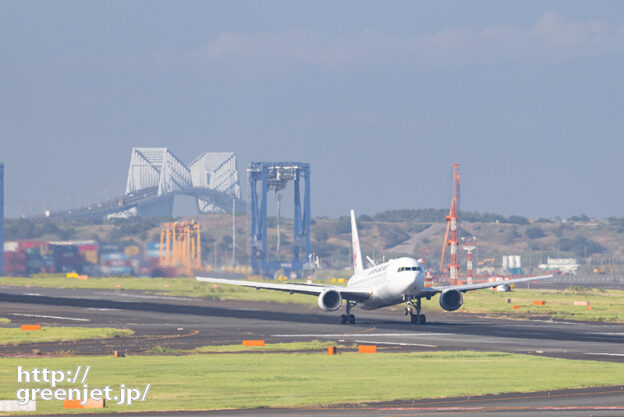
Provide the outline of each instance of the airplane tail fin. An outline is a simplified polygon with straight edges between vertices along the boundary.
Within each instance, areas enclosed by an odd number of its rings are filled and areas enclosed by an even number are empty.
[[[350,212],[351,218],[352,239],[353,251],[353,265],[355,273],[363,271],[363,261],[360,248],[359,241],[357,226],[356,222],[355,211],[351,210]]]

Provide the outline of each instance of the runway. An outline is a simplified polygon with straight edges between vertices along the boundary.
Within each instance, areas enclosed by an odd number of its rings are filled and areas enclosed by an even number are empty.
[[[345,344],[373,344],[395,351],[426,351],[453,350],[498,351],[575,359],[624,362],[624,325],[543,320],[516,320],[456,313],[427,313],[427,325],[414,325],[408,322],[400,307],[373,311],[353,310],[357,317],[356,325],[338,325],[338,313],[324,313],[319,311],[312,299],[310,305],[280,304],[240,301],[224,301],[155,295],[134,291],[78,290],[1,286],[0,291],[0,316],[11,319],[10,327],[22,324],[34,324],[91,327],[121,327],[133,329],[135,336],[75,342],[36,343],[25,345],[0,347],[0,356],[38,354],[111,354],[112,350],[126,351],[130,354],[149,354],[155,346],[173,349],[188,349],[205,345],[240,344],[242,339],[263,339],[268,343],[277,342],[319,340],[340,341]],[[389,403],[331,408],[248,410],[201,412],[131,413],[135,417],[152,415],[203,416],[267,415],[328,416],[443,416],[466,412],[476,416],[511,416],[524,415],[547,416],[624,416],[624,393],[621,386],[596,389],[422,401]]]
[[[100,354],[125,349],[130,353],[143,353],[157,346],[179,349],[188,349],[204,345],[227,344],[240,344],[242,339],[258,338],[271,342],[317,340],[333,340],[348,343],[364,343],[410,350],[457,350],[498,351],[567,358],[624,362],[624,324],[609,324],[542,320],[520,320],[493,318],[457,313],[427,313],[428,321],[426,325],[409,324],[400,307],[373,311],[354,310],[358,322],[354,325],[338,325],[338,314],[320,312],[313,303],[305,305],[236,301],[224,301],[154,295],[133,291],[81,290],[11,287],[0,287],[0,317],[11,318],[13,324],[38,324],[95,327],[125,327],[135,330],[135,336],[77,344],[60,342],[28,345],[29,349],[38,349],[41,353],[72,352],[84,354]],[[26,354],[23,346],[0,346],[0,354]]]

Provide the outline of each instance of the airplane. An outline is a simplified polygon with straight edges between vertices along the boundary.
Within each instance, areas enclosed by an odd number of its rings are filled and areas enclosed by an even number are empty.
[[[350,210],[351,220],[354,273],[345,286],[296,283],[287,284],[267,283],[206,277],[196,277],[197,281],[240,286],[318,296],[318,308],[328,312],[340,309],[345,299],[345,314],[340,315],[340,323],[355,324],[355,316],[350,312],[355,305],[365,310],[373,310],[406,302],[405,315],[409,315],[412,324],[426,324],[426,316],[421,313],[421,298],[428,300],[439,293],[439,304],[445,311],[454,311],[460,308],[463,303],[463,293],[474,290],[497,287],[501,285],[501,281],[462,285],[438,286],[425,287],[425,276],[422,263],[415,259],[408,257],[393,259],[378,265],[369,260],[373,266],[365,269],[363,263],[359,241],[355,212]],[[551,278],[552,274],[542,276],[506,280],[505,285]]]

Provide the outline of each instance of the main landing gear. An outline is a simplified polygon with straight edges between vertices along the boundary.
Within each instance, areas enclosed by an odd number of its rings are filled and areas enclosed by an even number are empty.
[[[352,306],[350,301],[346,300],[346,313],[348,314],[342,314],[340,318],[341,325],[346,323],[350,324],[354,324],[355,322],[355,316],[352,314],[350,314],[350,310]]]
[[[421,314],[421,298],[417,298],[415,299],[408,299],[405,314],[410,316],[411,323],[416,324],[426,324],[426,316],[423,314]]]

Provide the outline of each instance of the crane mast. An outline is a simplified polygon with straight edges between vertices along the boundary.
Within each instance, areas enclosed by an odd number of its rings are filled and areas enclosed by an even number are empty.
[[[459,225],[458,215],[459,211],[460,193],[460,183],[459,164],[457,163],[452,164],[453,172],[453,197],[452,199],[449,213],[446,217],[447,225],[442,250],[440,262],[440,271],[444,272],[444,261],[446,248],[447,244],[450,248],[450,258],[448,267],[451,284],[455,284],[457,280],[459,267],[457,258],[458,252],[458,236],[457,236]]]

